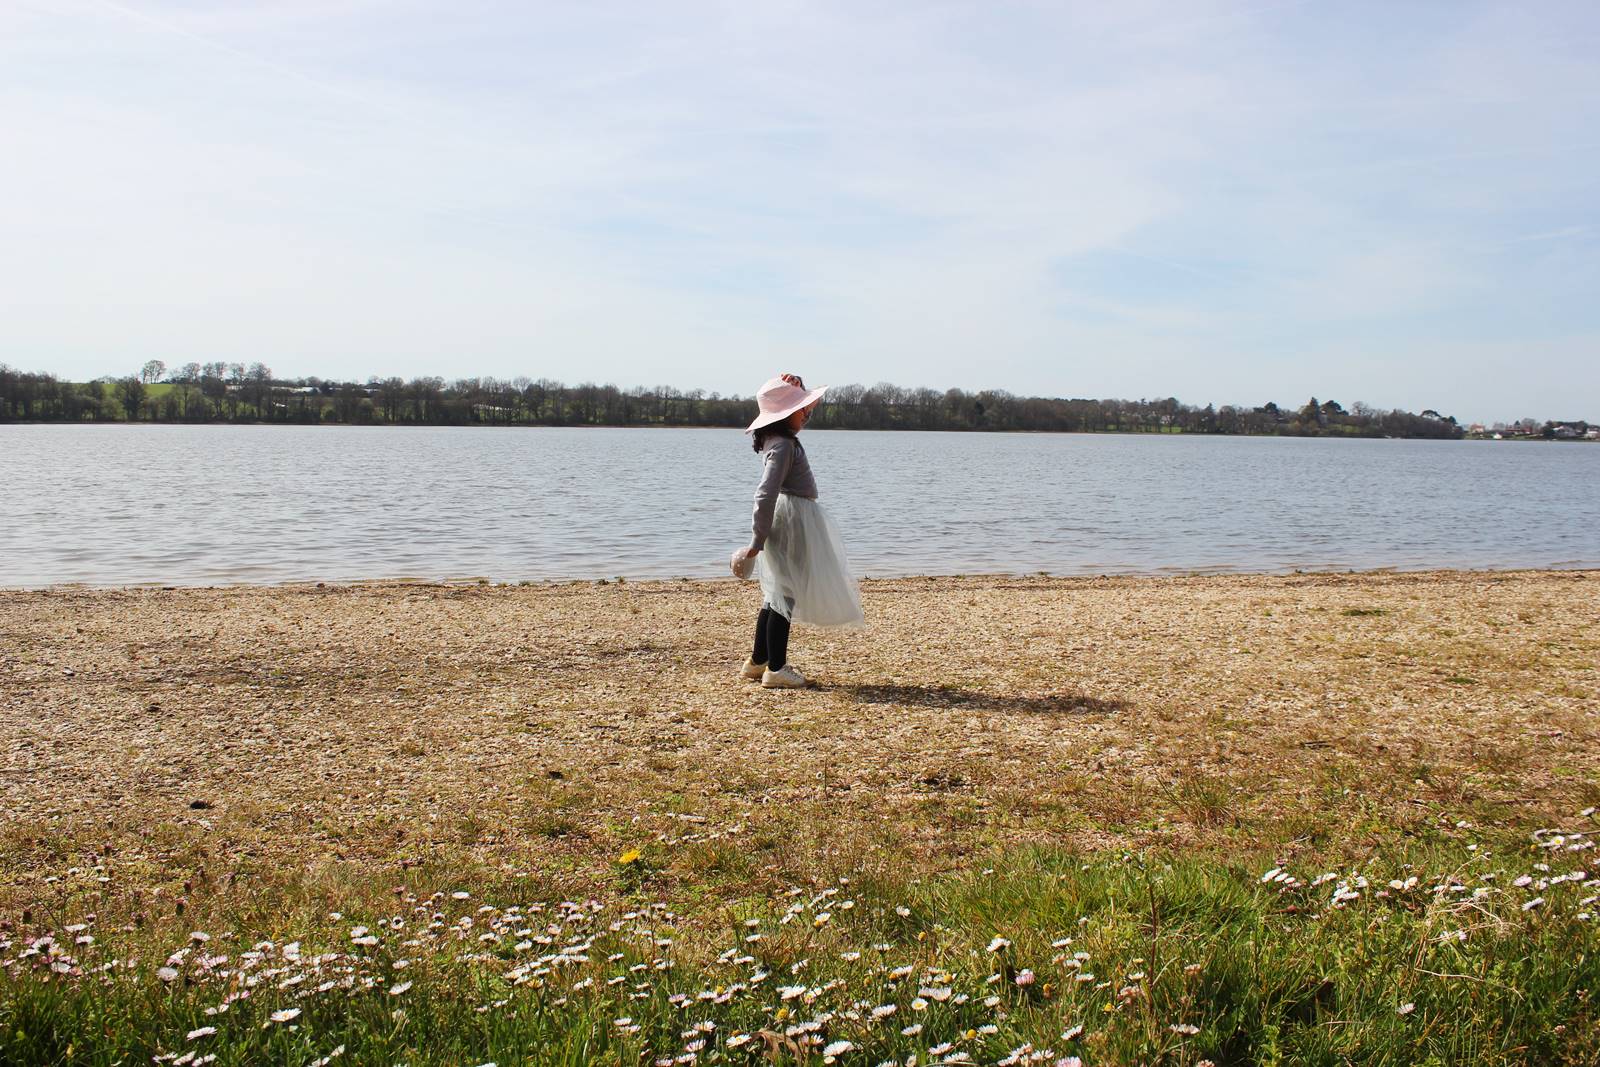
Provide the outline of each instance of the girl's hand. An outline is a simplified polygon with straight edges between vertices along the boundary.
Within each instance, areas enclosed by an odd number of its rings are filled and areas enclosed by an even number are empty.
[[[759,553],[755,550],[747,547],[733,554],[730,566],[732,573],[737,577],[742,577],[739,570],[739,564],[753,558]]]
[[[780,376],[782,380],[789,384],[798,388],[805,388],[803,381],[800,376],[788,373],[785,373]]]

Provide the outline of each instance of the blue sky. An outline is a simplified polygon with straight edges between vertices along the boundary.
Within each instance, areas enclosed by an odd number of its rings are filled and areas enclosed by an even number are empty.
[[[1600,10],[1591,3],[898,3],[554,4],[348,0],[5,0],[0,12],[0,362],[77,377],[127,372],[147,359],[265,361],[281,375],[493,374],[749,392],[780,368],[823,381],[1004,388],[1030,394],[1299,403],[1307,397],[1446,411],[1464,419],[1600,417]]]

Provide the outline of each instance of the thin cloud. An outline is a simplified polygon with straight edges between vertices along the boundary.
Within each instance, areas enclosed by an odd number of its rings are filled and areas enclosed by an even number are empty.
[[[1498,247],[1503,247],[1527,243],[1557,240],[1562,240],[1595,232],[1596,227],[1589,225],[1569,227],[1526,235],[1501,242]]]
[[[183,39],[201,47],[247,63],[343,100],[388,113],[391,117],[406,118],[405,112],[380,100],[353,92],[348,87],[317,78],[303,71],[194,31],[130,5],[112,0],[91,0],[94,4],[108,13]]]

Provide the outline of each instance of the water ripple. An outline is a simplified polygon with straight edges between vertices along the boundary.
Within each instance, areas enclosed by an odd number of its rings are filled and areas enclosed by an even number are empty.
[[[336,427],[0,426],[0,587],[57,584],[207,584],[480,576],[496,580],[722,575],[729,550],[748,539],[750,494],[760,466],[742,433],[727,430],[391,429]],[[1600,448],[1585,445],[1173,437],[811,432],[805,439],[826,502],[844,529],[859,571],[874,576],[914,573],[1216,573],[1320,569],[1600,567]]]

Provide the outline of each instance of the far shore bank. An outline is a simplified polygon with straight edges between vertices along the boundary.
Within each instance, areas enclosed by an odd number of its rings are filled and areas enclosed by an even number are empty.
[[[809,428],[808,433],[897,433],[984,434],[1035,436],[1120,436],[1142,438],[1181,437],[1216,438],[1274,438],[1308,440],[1397,440],[1414,441],[1564,444],[1581,443],[1600,444],[1600,436],[1545,437],[1541,435],[1496,436],[1486,433],[1466,433],[1458,437],[1372,433],[1221,432],[1186,429],[1059,429],[889,426],[878,427],[818,426]],[[15,419],[0,421],[0,426],[153,427],[269,427],[311,429],[355,428],[360,429],[583,430],[591,429],[628,430],[721,430],[743,432],[743,425],[725,424],[557,423],[503,423],[487,422],[436,423],[336,422],[306,423],[262,419],[189,422],[178,420],[87,420]]]

